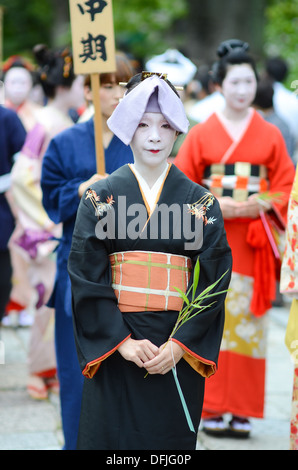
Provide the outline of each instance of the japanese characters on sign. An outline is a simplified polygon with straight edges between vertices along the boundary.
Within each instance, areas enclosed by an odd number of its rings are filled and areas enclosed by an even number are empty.
[[[115,57],[115,46],[113,20],[112,0],[69,0],[72,36],[72,44],[75,74],[86,74],[112,72],[116,70]]]

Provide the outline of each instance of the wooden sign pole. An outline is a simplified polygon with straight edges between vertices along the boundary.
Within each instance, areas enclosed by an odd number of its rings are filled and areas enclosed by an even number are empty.
[[[113,21],[112,0],[92,2],[73,0],[69,0],[74,68],[75,74],[90,75],[94,109],[94,127],[97,173],[102,175],[106,175],[105,166],[105,160],[102,131],[102,118],[100,98],[100,73],[111,73],[116,71],[115,48]]]
[[[100,75],[96,73],[91,73],[91,86],[93,98],[94,112],[94,131],[95,139],[96,159],[97,173],[105,176],[105,161],[104,148],[102,138],[102,118],[100,100],[100,95],[99,97],[100,89]]]

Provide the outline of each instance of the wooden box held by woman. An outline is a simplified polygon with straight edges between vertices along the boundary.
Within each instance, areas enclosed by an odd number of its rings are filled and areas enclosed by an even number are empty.
[[[178,132],[187,132],[188,124],[181,101],[168,82],[154,75],[141,81],[139,76],[134,77],[128,87],[132,86],[107,122],[113,131],[125,144],[130,144],[134,155],[134,164],[124,166],[106,179],[94,184],[82,199],[79,207],[68,265],[72,288],[75,336],[80,364],[85,377],[78,443],[78,449],[196,449],[196,433],[189,429],[171,369],[176,364],[178,377],[195,430],[199,424],[203,399],[205,378],[216,372],[218,353],[223,330],[225,294],[218,295],[214,304],[181,327],[171,341],[167,342],[183,303],[174,287],[186,291],[188,283],[192,283],[193,266],[199,256],[201,270],[197,293],[218,279],[224,272],[231,270],[231,253],[227,243],[220,209],[215,199],[200,186],[192,182],[176,167],[168,165],[167,160]],[[228,288],[229,277],[228,273],[215,288],[218,292]],[[203,198],[208,201],[208,207],[197,204]],[[160,209],[168,209],[168,222],[163,214]]]

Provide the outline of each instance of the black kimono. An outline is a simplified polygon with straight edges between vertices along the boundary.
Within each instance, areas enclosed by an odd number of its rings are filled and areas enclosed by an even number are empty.
[[[215,291],[221,291],[228,288],[231,269],[231,253],[226,238],[221,211],[215,198],[208,208],[195,205],[206,196],[206,189],[190,181],[176,166],[170,166],[158,198],[157,205],[151,215],[132,167],[128,165],[116,171],[106,179],[94,184],[82,199],[79,207],[68,266],[72,287],[75,338],[79,360],[85,378],[78,444],[78,449],[102,449],[106,450],[129,449],[167,450],[174,449],[196,449],[196,434],[189,429],[172,372],[162,375],[146,375],[146,370],[123,358],[116,349],[130,336],[135,339],[148,339],[158,347],[167,341],[171,333],[180,308],[173,282],[183,284],[190,265],[194,265],[198,256],[200,261],[200,276],[197,293],[220,278],[224,272],[229,271],[216,286]],[[203,401],[205,378],[215,373],[224,324],[224,306],[225,294],[219,294],[214,304],[183,325],[172,338],[186,351],[177,365],[177,375],[195,430],[199,425]],[[168,279],[171,268],[175,279],[165,289],[163,279]],[[170,262],[155,262],[158,256],[165,256]],[[160,207],[173,209],[166,214],[158,211]],[[191,286],[193,278],[190,271],[188,279]],[[202,230],[202,238],[194,231]],[[145,212],[145,222],[139,214]],[[199,218],[202,225],[195,225]]]

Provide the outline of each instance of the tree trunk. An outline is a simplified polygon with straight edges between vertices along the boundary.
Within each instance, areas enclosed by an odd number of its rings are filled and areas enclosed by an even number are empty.
[[[187,0],[189,11],[188,16],[177,27],[184,36],[183,43],[184,43],[183,50],[189,57],[197,63],[205,62],[210,63],[217,59],[216,50],[220,42],[228,39],[235,38],[247,41],[250,45],[250,51],[257,58],[262,56],[263,46],[263,33],[265,17],[264,12],[267,0]]]
[[[55,11],[54,21],[51,27],[51,46],[56,47],[65,46],[69,38],[69,23],[70,19],[69,8],[69,0],[51,0],[53,6],[53,10]]]

